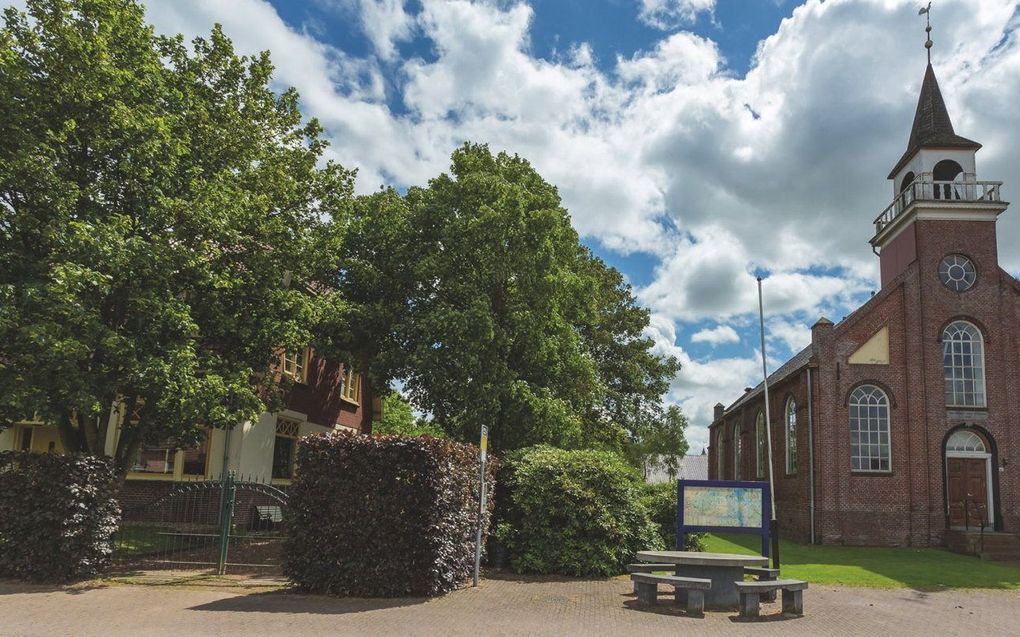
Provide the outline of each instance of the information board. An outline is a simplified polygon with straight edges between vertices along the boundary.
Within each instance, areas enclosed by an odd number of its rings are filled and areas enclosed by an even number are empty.
[[[759,534],[762,539],[762,556],[769,556],[769,528],[770,504],[768,484],[764,482],[729,481],[678,480],[677,550],[684,550],[686,533],[699,532],[730,532]]]

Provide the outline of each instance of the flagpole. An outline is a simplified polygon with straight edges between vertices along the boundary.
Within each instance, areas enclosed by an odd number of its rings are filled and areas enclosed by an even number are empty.
[[[766,425],[766,434],[768,461],[769,483],[771,507],[770,534],[772,545],[773,568],[780,569],[778,526],[776,515],[776,499],[773,464],[771,426],[768,378],[766,357],[762,281],[762,276],[757,277],[759,308],[762,367],[764,395],[764,410]]]

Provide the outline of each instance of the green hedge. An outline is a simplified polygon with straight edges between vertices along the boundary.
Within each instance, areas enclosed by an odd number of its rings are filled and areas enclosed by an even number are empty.
[[[677,486],[675,481],[645,485],[642,497],[642,502],[648,511],[649,515],[664,546],[669,550],[673,550],[676,545],[677,521]],[[691,551],[704,551],[704,533],[688,533],[686,537],[686,544],[685,549]]]
[[[368,436],[339,432],[303,438],[298,453],[298,474],[290,489],[289,536],[284,548],[283,567],[287,576],[302,589],[315,592],[364,597],[433,596],[461,587],[473,571],[475,532],[478,516],[478,447],[426,437]],[[492,500],[483,521],[483,543],[491,517]],[[494,480],[495,463],[489,463],[489,480]]]
[[[120,508],[116,498],[117,482],[112,463],[103,458],[79,455],[33,454],[17,451],[0,451],[0,576],[36,581],[61,582],[92,577],[103,571],[108,564],[113,550],[112,538],[120,519]]]
[[[516,572],[586,576],[609,576],[621,573],[639,550],[665,548],[641,500],[642,485],[635,471],[616,454],[596,451],[568,451],[545,446],[536,446],[507,455],[501,480],[506,481],[502,492],[507,493],[497,533],[510,555],[510,565]]]

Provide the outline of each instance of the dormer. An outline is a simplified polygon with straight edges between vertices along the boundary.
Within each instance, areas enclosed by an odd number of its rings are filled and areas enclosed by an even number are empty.
[[[893,189],[894,200],[875,220],[875,234],[870,242],[881,259],[881,273],[883,286],[907,267],[916,258],[915,221],[929,219],[951,219],[971,221],[993,221],[1008,206],[1000,197],[1001,182],[978,181],[976,167],[976,153],[981,144],[956,134],[938,84],[933,67],[929,62],[926,69],[906,151],[889,174]]]

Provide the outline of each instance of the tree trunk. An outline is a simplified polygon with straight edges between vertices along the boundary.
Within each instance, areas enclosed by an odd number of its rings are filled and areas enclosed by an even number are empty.
[[[66,453],[75,453],[83,450],[80,432],[76,430],[72,423],[72,415],[73,410],[67,409],[57,421],[59,437]]]

